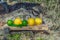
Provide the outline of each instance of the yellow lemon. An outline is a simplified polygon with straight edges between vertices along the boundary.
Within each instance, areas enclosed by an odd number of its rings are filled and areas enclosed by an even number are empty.
[[[14,24],[17,25],[22,24],[22,20],[20,18],[16,18],[14,21]]]
[[[35,22],[37,26],[38,25],[42,24],[42,18],[35,18]]]
[[[33,26],[35,22],[34,19],[35,18],[29,18],[28,20],[28,24],[29,26]]]

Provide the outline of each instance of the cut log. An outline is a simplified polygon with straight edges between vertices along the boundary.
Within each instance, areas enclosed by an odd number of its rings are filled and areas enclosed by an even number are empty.
[[[47,26],[43,24],[44,25],[34,26],[28,26],[20,28],[18,27],[8,27],[12,30],[49,30],[48,26]]]

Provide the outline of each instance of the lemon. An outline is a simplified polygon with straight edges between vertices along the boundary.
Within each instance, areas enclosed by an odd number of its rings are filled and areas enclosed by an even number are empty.
[[[35,24],[38,25],[42,24],[42,18],[35,18]]]
[[[15,26],[16,25],[18,25],[22,24],[22,20],[20,18],[16,18],[14,21]]]
[[[35,18],[29,18],[28,20],[28,24],[29,26],[33,26],[35,22],[34,19]]]

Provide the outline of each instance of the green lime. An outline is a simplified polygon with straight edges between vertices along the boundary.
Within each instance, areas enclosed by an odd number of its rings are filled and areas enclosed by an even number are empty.
[[[8,20],[7,23],[8,26],[12,26],[13,24],[13,20]]]
[[[27,26],[28,24],[27,20],[23,20],[22,23],[23,26]]]

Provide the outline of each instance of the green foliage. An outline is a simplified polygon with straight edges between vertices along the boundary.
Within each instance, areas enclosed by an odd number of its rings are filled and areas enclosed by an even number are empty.
[[[12,35],[10,34],[7,36],[8,40],[19,40],[21,35],[19,34],[14,34]]]
[[[43,38],[39,37],[35,40],[46,40]]]

